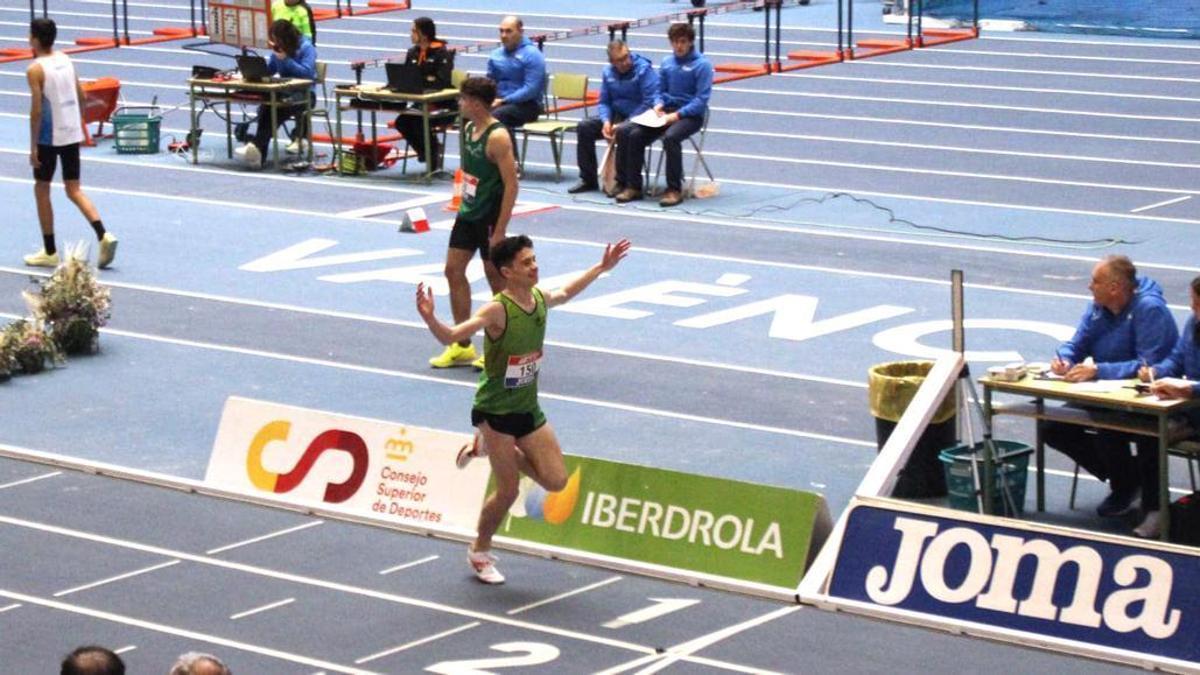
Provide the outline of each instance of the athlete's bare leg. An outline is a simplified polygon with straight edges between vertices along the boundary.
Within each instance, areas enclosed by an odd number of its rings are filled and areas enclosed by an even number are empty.
[[[81,213],[86,219],[88,223],[92,223],[100,219],[99,214],[91,201],[83,191],[79,180],[64,180],[65,191],[68,198],[74,203]]]
[[[474,251],[449,247],[447,251],[444,273],[449,286],[450,304],[453,317],[456,324],[464,322],[470,318],[471,308],[471,291],[466,272],[468,264],[474,255]],[[458,343],[464,347],[471,345],[470,339]]]
[[[568,476],[566,470],[561,448],[551,425],[548,422],[536,430],[516,440],[516,446],[526,461],[522,469],[530,477],[549,492],[558,492],[566,486]]]
[[[513,436],[495,431],[485,422],[481,422],[477,427],[481,435],[481,442],[489,460],[496,483],[496,491],[487,497],[481,511],[477,527],[477,536],[471,550],[479,552],[490,550],[493,536],[506,516],[518,497],[521,463],[516,445],[516,440]]]

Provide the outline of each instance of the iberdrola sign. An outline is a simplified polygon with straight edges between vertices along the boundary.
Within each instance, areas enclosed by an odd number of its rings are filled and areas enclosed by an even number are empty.
[[[828,529],[829,518],[824,499],[819,494],[588,458],[567,455],[568,484],[562,491],[550,494],[527,478],[522,479],[520,495],[499,533],[505,537],[793,590]]]

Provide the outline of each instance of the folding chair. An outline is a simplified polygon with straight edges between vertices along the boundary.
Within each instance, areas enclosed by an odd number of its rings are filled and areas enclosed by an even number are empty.
[[[340,139],[335,137],[328,110],[329,102],[326,83],[327,63],[323,62],[316,62],[316,82],[319,86],[321,94],[317,104],[312,109],[309,122],[310,142],[313,122],[313,118],[319,117],[324,118],[328,137],[332,140],[335,158],[340,150]]]
[[[589,100],[587,95],[588,79],[587,74],[565,73],[556,73],[551,81],[550,92],[550,105],[547,113],[548,117],[524,125],[518,129],[523,135],[520,163],[520,167],[523,171],[529,135],[549,137],[556,170],[556,180],[561,180],[561,157],[566,132],[575,130],[578,121],[559,119],[559,111],[563,103],[572,104],[582,104],[585,119],[588,117]]]
[[[1196,466],[1200,461],[1200,440],[1195,435],[1175,442],[1167,448],[1168,460],[1173,456],[1183,458],[1187,462],[1190,484],[1193,492],[1197,491],[1198,486]],[[1069,499],[1069,508],[1074,511],[1076,498],[1078,481],[1080,468],[1077,462],[1074,468]],[[1158,508],[1155,504],[1153,508]]]
[[[706,109],[700,130],[687,138],[693,150],[695,157],[689,175],[690,177],[686,193],[689,197],[694,195],[694,186],[697,174],[697,169],[702,165],[710,182],[715,182],[715,178],[702,154],[709,118],[709,111]],[[650,180],[650,168],[653,155],[653,142],[646,147],[646,160],[644,165],[645,177],[645,183],[649,188],[646,194],[651,195],[656,193],[659,179],[662,172],[665,154],[660,150],[653,181]]]

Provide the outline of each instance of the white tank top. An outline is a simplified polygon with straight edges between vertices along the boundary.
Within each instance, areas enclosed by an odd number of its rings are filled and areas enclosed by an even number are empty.
[[[50,111],[52,123],[52,146],[62,146],[82,142],[84,138],[79,100],[77,95],[75,70],[68,56],[64,53],[56,51],[49,55],[35,60],[40,65],[44,74],[43,94]]]

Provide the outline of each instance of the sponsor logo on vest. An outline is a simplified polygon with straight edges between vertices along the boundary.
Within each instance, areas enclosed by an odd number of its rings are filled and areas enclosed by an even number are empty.
[[[895,517],[894,529],[902,535],[891,570],[883,564],[872,567],[865,578],[865,591],[872,601],[884,605],[897,605],[909,598],[917,582],[932,599],[949,604],[973,603],[977,608],[1090,628],[1105,627],[1115,632],[1128,633],[1140,630],[1153,639],[1171,638],[1180,627],[1181,611],[1171,608],[1174,571],[1169,563],[1157,557],[1141,554],[1124,555],[1108,567],[1100,552],[1082,543],[1063,549],[1047,539],[994,533],[989,540],[973,528],[954,526],[939,532],[938,523],[911,517]],[[1027,559],[1033,560],[1032,581],[1027,599],[1013,597],[1020,564]],[[947,578],[947,559],[959,548],[969,557],[965,574]],[[1060,603],[1055,603],[1055,588],[1068,564],[1077,572],[1074,587],[1059,595]],[[1097,597],[1107,576],[1117,588],[1104,597]]]

